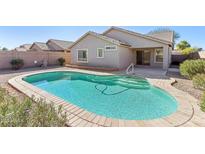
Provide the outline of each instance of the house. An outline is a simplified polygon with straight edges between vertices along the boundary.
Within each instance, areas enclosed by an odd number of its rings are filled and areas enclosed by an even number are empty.
[[[49,48],[53,51],[66,51],[64,50],[68,51],[69,47],[74,43],[70,41],[59,40],[53,39],[51,39],[46,42],[48,43],[46,43]]]
[[[15,48],[14,51],[29,51],[31,46],[33,45],[31,44],[22,44],[24,45],[20,45],[20,46]]]
[[[159,68],[168,69],[171,62],[171,52],[173,48],[173,32],[159,33],[154,34],[150,35],[146,35],[142,34],[116,27],[111,27],[103,33],[99,34],[94,32],[88,32],[81,37],[70,46],[71,54],[71,64],[75,65],[101,67],[115,68],[122,69],[126,68],[132,63],[139,66],[144,66],[155,67]]]
[[[30,48],[31,51],[50,51],[50,49],[47,45],[46,43],[40,42],[34,42]]]
[[[34,42],[30,48],[30,50],[35,51],[45,51],[58,52],[62,52],[66,51],[69,52],[69,50],[68,50],[70,46],[71,46],[73,42],[69,41],[58,40],[54,39],[49,39],[46,43],[40,42]]]

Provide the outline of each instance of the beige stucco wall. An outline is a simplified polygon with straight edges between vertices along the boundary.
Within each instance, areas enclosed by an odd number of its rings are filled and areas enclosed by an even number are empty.
[[[135,52],[131,49],[123,47],[119,47],[118,49],[119,53],[119,67],[122,68],[126,68],[132,63],[134,63],[135,65],[136,61],[136,56]]]
[[[0,69],[9,69],[11,68],[10,61],[15,58],[18,58],[23,59],[25,68],[30,67],[35,67],[36,65],[34,63],[35,60],[39,62],[39,64],[42,63],[43,60],[47,60],[49,66],[50,65],[57,65],[58,63],[57,59],[62,57],[65,58],[66,62],[66,63],[70,63],[70,53],[59,52],[55,52],[35,51],[24,52],[16,51],[9,51],[5,52],[0,52]]]
[[[161,68],[163,67],[163,63],[156,63],[155,60],[155,49],[151,49],[150,51],[151,53],[150,60],[150,64],[152,67],[156,67]]]
[[[91,35],[88,35],[71,48],[71,63],[77,65],[95,66],[100,67],[101,67],[120,68],[119,61],[119,52],[121,49],[118,45],[117,47],[117,51],[106,51],[104,50],[104,58],[97,58],[97,48],[105,48],[106,45],[114,45],[111,43],[106,41]],[[80,49],[88,49],[88,62],[86,63],[81,63],[77,61],[77,50]]]

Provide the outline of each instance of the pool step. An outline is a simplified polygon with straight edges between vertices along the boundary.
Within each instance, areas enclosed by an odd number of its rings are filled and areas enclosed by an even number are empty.
[[[116,83],[122,86],[130,88],[139,89],[149,89],[150,87],[151,86],[147,83],[132,82],[118,81]]]

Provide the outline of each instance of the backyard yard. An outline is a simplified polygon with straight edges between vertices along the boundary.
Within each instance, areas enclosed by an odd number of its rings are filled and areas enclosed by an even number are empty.
[[[177,113],[167,117],[153,120],[133,121],[119,120],[102,117],[92,113],[92,114],[75,106],[65,107],[71,110],[62,110],[64,108],[55,108],[53,104],[47,105],[43,101],[39,101],[36,103],[33,99],[28,97],[20,92],[16,90],[8,84],[8,80],[12,78],[24,75],[24,74],[37,73],[39,72],[39,68],[34,68],[30,69],[23,69],[15,71],[1,71],[0,75],[1,95],[1,99],[4,101],[1,101],[0,110],[1,117],[5,120],[1,122],[1,126],[205,126],[204,113],[200,111],[200,107],[204,106],[199,104],[202,97],[203,90],[201,90],[194,88],[192,81],[188,79],[178,75],[169,75],[165,77],[158,75],[154,77],[152,72],[152,75],[147,77],[150,82],[158,87],[164,88],[177,98],[177,99],[182,105]],[[40,72],[55,71],[82,71],[82,70],[63,67],[51,67],[46,69],[44,68],[40,70]],[[177,82],[173,83],[174,89],[170,84],[173,82],[168,78],[174,78]],[[83,118],[81,120],[75,116],[71,116],[74,112]],[[12,121],[7,121],[7,116],[15,116]],[[143,70],[145,76],[149,70],[145,71]],[[66,112],[68,116],[65,115],[63,111],[67,111]],[[48,99],[54,97],[49,95]],[[136,73],[140,73],[139,68]],[[54,98],[54,102],[59,99]],[[59,118],[59,112],[62,113]],[[82,72],[90,72],[85,70]],[[174,88],[180,89],[176,91]],[[19,109],[17,110],[11,111],[14,109]],[[92,123],[96,121],[98,123]],[[22,114],[24,116],[22,119]],[[192,111],[193,108],[194,114]]]

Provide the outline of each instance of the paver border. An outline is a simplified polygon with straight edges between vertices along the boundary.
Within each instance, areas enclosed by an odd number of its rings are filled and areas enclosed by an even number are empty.
[[[62,105],[64,109],[68,114],[68,126],[79,126],[77,127],[86,126],[95,126],[93,127],[101,126],[114,127],[123,126],[134,127],[138,126],[147,127],[171,127],[175,126],[176,127],[181,126],[191,120],[194,114],[194,109],[191,103],[185,100],[187,99],[181,97],[180,91],[175,91],[171,85],[176,80],[171,79],[169,83],[164,84],[158,83],[148,79],[151,84],[164,90],[169,92],[178,102],[178,108],[176,112],[168,116],[157,119],[151,120],[126,120],[109,118],[92,113],[60,98],[47,92],[28,83],[23,80],[24,77],[36,74],[49,72],[66,71],[71,72],[69,71],[75,72],[86,73],[98,75],[117,75],[113,73],[97,72],[88,70],[72,69],[60,69],[56,70],[44,70],[28,73],[11,78],[8,82],[12,87],[23,93],[27,96],[38,100],[41,99],[48,103],[53,103],[56,107]]]

